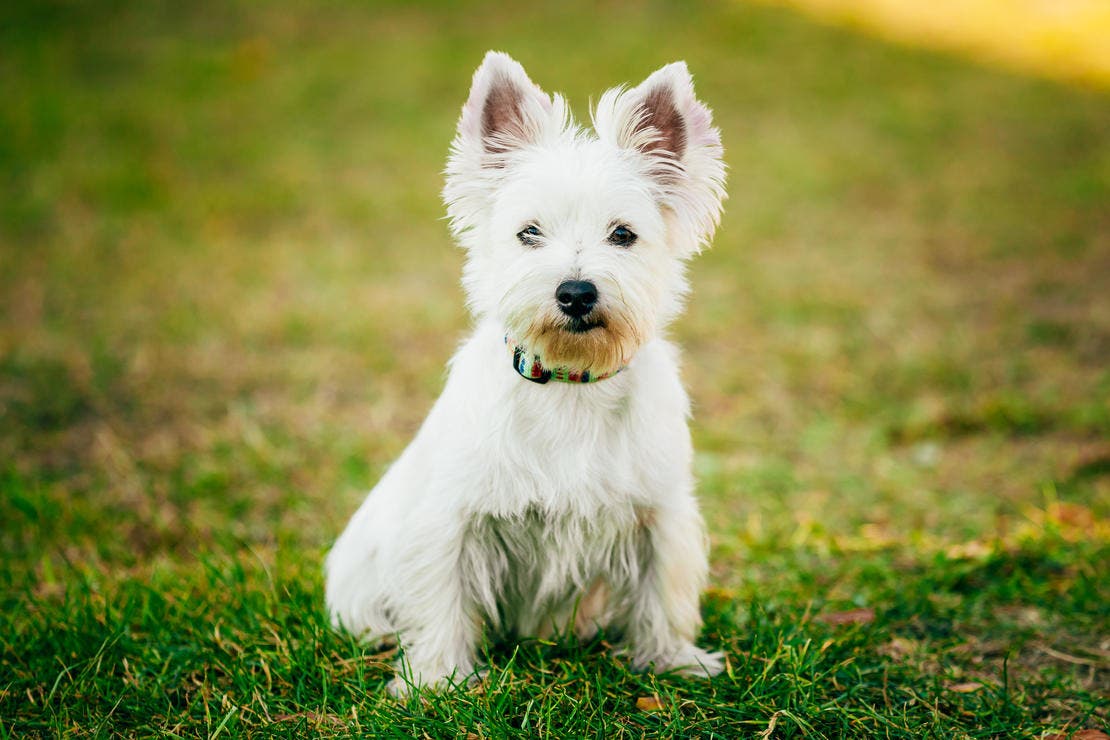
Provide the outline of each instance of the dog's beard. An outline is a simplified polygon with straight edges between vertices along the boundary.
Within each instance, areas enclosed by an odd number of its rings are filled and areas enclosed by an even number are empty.
[[[641,328],[617,311],[594,310],[585,319],[574,319],[563,314],[557,308],[537,313],[520,334],[519,341],[530,351],[539,355],[545,366],[562,367],[599,374],[614,372],[624,366],[643,342],[644,334]]]

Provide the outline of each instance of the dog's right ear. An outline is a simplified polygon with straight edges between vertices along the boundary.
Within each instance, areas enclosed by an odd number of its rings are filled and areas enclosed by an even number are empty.
[[[523,148],[563,131],[568,121],[568,109],[562,96],[550,97],[529,79],[522,66],[505,53],[489,51],[474,75],[470,94],[463,108],[447,165],[443,196],[453,232],[459,237],[477,226],[492,194],[509,170],[513,156]]]
[[[489,51],[474,76],[469,97],[462,110],[455,144],[458,149],[480,150],[483,155],[482,166],[503,167],[502,156],[513,150],[536,141],[541,137],[553,111],[553,100],[531,81],[520,64],[502,52]]]

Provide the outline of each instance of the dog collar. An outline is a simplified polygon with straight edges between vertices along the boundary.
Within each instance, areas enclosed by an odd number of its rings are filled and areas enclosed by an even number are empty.
[[[623,370],[624,366],[612,372],[599,374],[593,374],[586,370],[579,371],[563,367],[548,368],[543,365],[540,356],[534,353],[530,353],[506,335],[504,340],[512,355],[512,364],[515,371],[522,377],[530,381],[540,384],[545,384],[551,380],[577,384],[588,384],[609,378]]]

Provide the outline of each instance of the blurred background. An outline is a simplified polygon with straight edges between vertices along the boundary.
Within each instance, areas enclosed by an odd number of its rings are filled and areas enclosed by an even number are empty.
[[[9,2],[0,13],[0,502],[6,583],[47,589],[59,567],[116,573],[204,551],[249,547],[266,558],[283,549],[315,573],[321,554],[369,487],[410,438],[442,386],[445,362],[469,325],[458,284],[462,254],[450,243],[438,194],[449,141],[474,69],[487,49],[507,50],[545,90],[566,92],[581,120],[603,90],[684,58],[723,135],[731,197],[715,245],[691,265],[693,298],[671,334],[684,348],[702,496],[715,547],[716,583],[742,581],[738,557],[763,543],[831,547],[967,547],[1049,519],[1084,536],[1106,537],[1110,500],[1110,122],[1104,43],[1084,45],[1095,15],[1073,14],[1042,56],[1005,33],[1052,3],[984,3],[997,11],[947,18],[1001,43],[921,38],[920,10],[945,3],[797,3],[821,21],[778,3],[309,3]],[[869,33],[962,51],[945,53],[876,40]],[[909,33],[881,18],[899,6]]]

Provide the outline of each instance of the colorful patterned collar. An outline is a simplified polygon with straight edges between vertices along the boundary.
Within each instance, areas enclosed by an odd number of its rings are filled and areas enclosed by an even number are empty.
[[[569,383],[584,384],[600,381],[611,377],[623,370],[624,366],[612,372],[593,375],[587,370],[579,371],[571,370],[565,367],[548,368],[544,367],[538,354],[530,353],[506,335],[504,341],[512,353],[512,361],[514,370],[525,379],[540,384],[544,384],[552,380]]]

